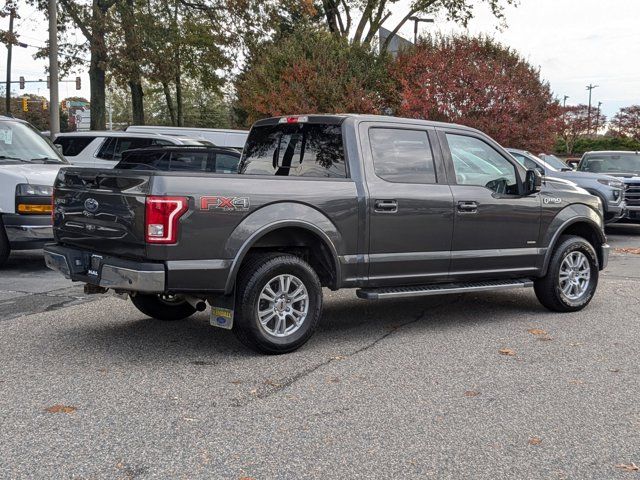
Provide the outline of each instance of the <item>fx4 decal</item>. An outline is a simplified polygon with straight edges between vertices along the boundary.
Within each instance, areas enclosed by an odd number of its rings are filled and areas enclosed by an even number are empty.
[[[248,197],[233,197],[211,196],[202,196],[200,199],[200,209],[205,211],[214,210],[222,210],[226,212],[237,211],[245,211],[249,210],[250,202]]]

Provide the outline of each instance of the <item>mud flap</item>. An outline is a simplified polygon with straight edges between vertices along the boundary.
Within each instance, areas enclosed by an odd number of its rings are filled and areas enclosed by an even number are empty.
[[[231,330],[233,327],[235,300],[235,289],[230,295],[223,295],[209,298],[208,300],[211,306],[211,310],[209,322],[211,326]]]

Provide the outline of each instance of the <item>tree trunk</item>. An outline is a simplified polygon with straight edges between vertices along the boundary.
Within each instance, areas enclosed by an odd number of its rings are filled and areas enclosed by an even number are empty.
[[[106,111],[105,104],[106,104],[105,95],[106,88],[105,83],[105,70],[100,66],[105,64],[106,59],[92,48],[89,72],[90,86],[90,126],[91,130],[105,130],[106,126],[105,115]]]
[[[141,83],[140,76],[137,81],[129,81],[129,86],[131,95],[132,109],[132,121],[134,125],[145,125],[144,107],[143,96],[144,96],[143,89]]]
[[[177,125],[176,118],[176,114],[172,98],[171,97],[171,92],[169,86],[167,82],[162,82],[163,90],[172,125],[175,126]]]
[[[128,83],[130,88],[132,108],[132,118],[133,124],[144,125],[144,95],[142,85],[142,75],[140,65],[142,62],[141,46],[139,40],[135,20],[134,0],[126,0],[122,5],[122,24],[124,32],[125,53],[131,66]]]
[[[176,95],[177,117],[177,125],[181,127],[184,126],[183,100],[181,82],[181,78],[180,73],[178,73],[175,80],[176,86]]]
[[[108,60],[105,44],[105,17],[109,6],[104,4],[102,0],[94,0],[92,12],[92,26],[90,48],[91,55],[89,72],[90,82],[90,100],[91,104],[90,127],[93,130],[106,130],[106,125],[105,115],[106,113],[106,95],[105,72],[105,66]]]

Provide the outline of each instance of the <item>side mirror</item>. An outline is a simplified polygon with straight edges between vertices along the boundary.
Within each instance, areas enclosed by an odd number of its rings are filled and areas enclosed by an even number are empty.
[[[525,195],[529,195],[540,192],[542,185],[542,176],[538,170],[534,169],[529,169],[526,173],[524,185]]]

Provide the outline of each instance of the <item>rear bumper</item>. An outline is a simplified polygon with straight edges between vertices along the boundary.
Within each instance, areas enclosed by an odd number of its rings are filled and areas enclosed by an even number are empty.
[[[51,219],[50,215],[3,215],[2,218],[11,249],[18,250],[36,249],[41,248],[47,243],[51,242],[53,238]]]
[[[123,291],[153,293],[224,293],[232,263],[232,260],[186,260],[157,262],[130,260],[57,244],[48,244],[43,251],[47,267],[59,272],[71,280]]]
[[[69,279],[116,290],[150,293],[163,293],[166,289],[166,272],[164,263],[139,262],[101,255],[95,255],[85,251],[57,245],[46,245],[44,252],[45,263],[51,269],[59,272]]]

